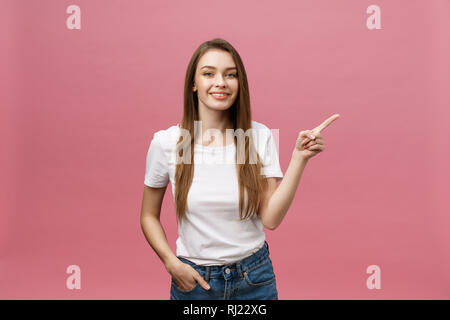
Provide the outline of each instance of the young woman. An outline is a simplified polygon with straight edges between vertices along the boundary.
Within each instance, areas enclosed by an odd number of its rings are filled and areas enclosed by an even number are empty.
[[[309,158],[324,150],[324,141],[320,132],[340,115],[335,115],[315,129],[300,132],[284,179],[280,166],[274,138],[268,127],[251,119],[249,90],[245,68],[237,51],[224,39],[214,39],[200,45],[191,58],[186,74],[184,92],[184,112],[181,123],[155,133],[147,154],[141,217],[141,224],[145,237],[164,265],[171,277],[170,299],[278,299],[275,275],[263,227],[273,230],[281,223],[293,199],[303,170]],[[163,197],[170,180],[177,212],[178,236],[176,243],[176,255],[172,252],[159,219]]]

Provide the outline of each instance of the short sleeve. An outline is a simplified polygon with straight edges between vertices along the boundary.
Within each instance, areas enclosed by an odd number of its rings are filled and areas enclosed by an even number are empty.
[[[264,153],[262,161],[263,163],[262,173],[266,178],[273,177],[278,177],[277,181],[281,180],[283,174],[280,166],[277,148],[274,137],[271,130],[267,127],[267,140],[266,140]]]
[[[165,154],[158,135],[155,133],[148,150],[146,160],[146,166],[144,184],[151,187],[163,187],[167,186],[169,182],[168,165],[167,157]]]

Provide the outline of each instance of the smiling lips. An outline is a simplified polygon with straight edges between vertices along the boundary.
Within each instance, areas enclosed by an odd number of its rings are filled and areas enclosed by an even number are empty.
[[[222,93],[216,92],[218,93],[210,93],[215,99],[219,100],[223,100],[228,99],[226,98],[230,95],[226,93]]]

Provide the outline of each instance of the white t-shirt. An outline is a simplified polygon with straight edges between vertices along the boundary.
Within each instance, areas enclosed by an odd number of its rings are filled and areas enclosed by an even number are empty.
[[[176,241],[176,256],[188,259],[196,264],[205,266],[230,264],[249,256],[264,246],[265,238],[262,223],[258,215],[251,219],[239,220],[239,191],[235,160],[236,149],[234,142],[225,146],[214,147],[195,144],[194,151],[194,175],[187,199],[187,209],[185,218],[182,222],[178,221],[178,237]],[[144,184],[151,187],[165,187],[170,180],[172,187],[172,194],[175,195],[175,183],[174,179],[176,160],[175,148],[180,136],[180,129],[177,124],[166,129],[155,132],[147,153]],[[278,182],[283,176],[280,166],[274,136],[269,128],[260,122],[252,121],[253,136],[256,149],[263,163],[262,174],[266,177],[277,177]],[[245,193],[245,204],[247,198]]]

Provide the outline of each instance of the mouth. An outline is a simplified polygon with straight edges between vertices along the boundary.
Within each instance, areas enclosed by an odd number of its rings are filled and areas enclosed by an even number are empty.
[[[210,93],[210,95],[212,95],[215,99],[222,100],[226,99],[229,95],[229,94],[224,93],[218,94],[220,93]]]

